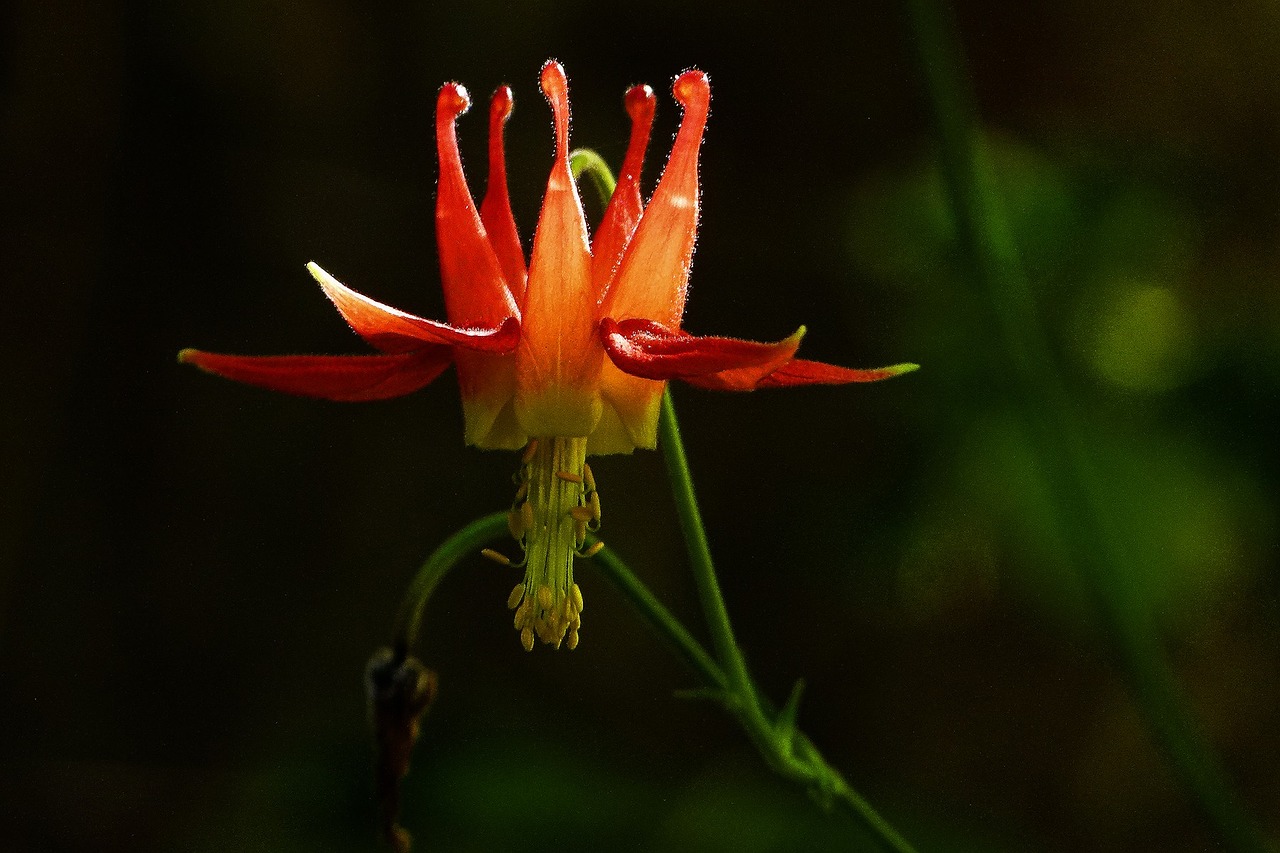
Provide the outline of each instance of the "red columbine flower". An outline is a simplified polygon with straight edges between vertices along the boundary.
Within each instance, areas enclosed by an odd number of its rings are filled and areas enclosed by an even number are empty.
[[[569,160],[569,106],[566,74],[556,61],[545,64],[540,85],[554,113],[555,156],[534,238],[531,260],[527,266],[507,194],[502,130],[512,110],[512,92],[504,85],[492,96],[489,117],[489,187],[478,210],[464,179],[454,124],[471,103],[464,87],[446,83],[438,97],[436,117],[440,178],[435,218],[448,325],[407,314],[348,289],[312,262],[307,267],[351,327],[380,353],[360,356],[231,356],[184,349],[179,359],[226,378],[280,391],[342,401],[386,399],[410,393],[430,383],[452,362],[458,367],[467,442],[481,448],[524,449],[510,529],[524,550],[525,580],[513,590],[509,603],[526,650],[535,642],[577,645],[583,597],[573,579],[573,557],[584,556],[585,533],[600,523],[599,499],[586,456],[655,447],[660,400],[666,381],[674,378],[699,387],[742,392],[764,387],[876,381],[914,369],[914,364],[860,371],[794,358],[805,329],[775,344],[691,335],[680,329],[698,218],[698,155],[709,106],[709,78],[697,69],[680,74],[672,88],[684,114],[666,168],[647,206],[642,201],[638,182],[654,114],[655,96],[648,86],[634,86],[625,96],[633,130],[617,186],[593,239],[589,236]]]

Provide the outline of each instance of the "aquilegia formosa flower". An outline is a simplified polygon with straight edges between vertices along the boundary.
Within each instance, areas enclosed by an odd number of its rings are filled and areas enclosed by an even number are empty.
[[[643,204],[638,183],[656,106],[650,87],[633,86],[624,97],[633,128],[616,189],[593,238],[589,236],[569,161],[568,81],[560,64],[551,60],[541,70],[541,87],[554,112],[555,156],[527,266],[510,206],[506,182],[503,128],[512,110],[512,91],[501,86],[492,98],[489,116],[489,184],[478,210],[464,178],[454,125],[471,103],[463,86],[448,82],[439,93],[436,115],[439,179],[436,225],[448,325],[410,315],[348,289],[313,262],[307,267],[350,326],[381,354],[346,356],[232,356],[185,349],[179,359],[224,377],[274,390],[342,401],[378,400],[405,395],[432,382],[450,363],[457,364],[467,443],[483,448],[524,449],[509,527],[524,551],[525,576],[508,601],[525,649],[541,641],[576,648],[583,600],[573,577],[574,556],[584,556],[585,535],[600,524],[599,497],[585,456],[656,447],[660,400],[667,380],[676,379],[704,388],[738,391],[767,387],[876,381],[914,369],[914,364],[859,371],[795,358],[804,328],[776,344],[690,335],[680,329],[698,218],[698,155],[709,107],[709,78],[697,69],[680,74],[672,93],[683,109],[682,121],[663,174],[647,206]]]

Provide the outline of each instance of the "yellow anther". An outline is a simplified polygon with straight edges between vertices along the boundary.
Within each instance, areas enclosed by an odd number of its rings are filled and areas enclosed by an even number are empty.
[[[527,496],[529,487],[527,482],[522,482],[517,491],[514,500],[517,504],[525,500]]]
[[[583,478],[579,475],[570,471],[558,470],[555,473],[558,478],[564,481],[577,484],[581,484],[583,482]]]
[[[552,591],[547,585],[541,585],[537,591],[537,602],[543,610],[549,610],[553,602]]]
[[[600,552],[604,547],[604,543],[601,541],[597,541],[584,551],[580,552],[580,556],[584,558],[591,558]]]
[[[579,586],[575,583],[572,587],[570,595],[575,613],[580,613],[583,609],[583,597]]]
[[[579,634],[576,628],[568,632],[566,644],[568,649],[572,650],[576,649],[579,643]]]
[[[524,595],[525,589],[522,582],[514,587],[508,598],[508,609],[515,609],[520,603]]]
[[[527,599],[519,605],[515,612],[513,621],[515,629],[519,630],[525,627],[529,621],[531,609],[529,601]]]
[[[584,542],[587,529],[587,522],[576,518],[574,528],[575,546],[580,548]]]
[[[520,636],[521,644],[527,652],[531,652],[534,644],[534,635],[532,630],[528,627],[521,628]]]
[[[538,441],[536,438],[531,440],[524,450],[521,459],[521,465],[525,466],[531,463],[536,453],[538,445]]]
[[[587,522],[593,519],[591,507],[584,506],[579,506],[571,508],[569,513],[576,521]]]
[[[509,531],[514,539],[518,540],[522,538],[524,531],[522,514],[514,510],[507,513],[507,521]]]
[[[503,565],[510,566],[512,561],[504,555],[492,549],[486,548],[481,550],[481,555],[493,561]]]
[[[522,520],[523,530],[527,532],[533,528],[535,522],[533,506],[527,502],[522,505],[520,512]]]
[[[601,506],[598,492],[592,491],[589,497],[587,506],[591,513],[591,520],[598,528],[601,518]]]
[[[595,481],[590,466],[584,462],[583,474],[583,478],[588,492],[594,492],[596,489]]]

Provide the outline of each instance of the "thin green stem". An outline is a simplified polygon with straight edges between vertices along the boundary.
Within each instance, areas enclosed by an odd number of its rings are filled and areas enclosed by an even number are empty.
[[[619,588],[651,627],[676,650],[703,679],[708,690],[696,695],[718,702],[737,719],[772,769],[809,789],[819,801],[828,804],[837,803],[846,808],[885,849],[899,853],[915,853],[911,845],[852,788],[838,771],[828,765],[812,741],[800,731],[779,729],[778,713],[758,700],[754,685],[746,692],[735,689],[722,669],[674,616],[661,604],[618,556],[606,547],[594,557],[602,573]]]
[[[1006,369],[1009,393],[1018,401],[1047,486],[1059,511],[1061,537],[1069,559],[1091,590],[1109,643],[1113,645],[1138,705],[1159,746],[1216,832],[1235,850],[1253,852],[1273,849],[1236,797],[1218,759],[1195,725],[1158,638],[1149,606],[1128,580],[1125,531],[1117,530],[1106,508],[1104,480],[1090,451],[1085,428],[1065,388],[1047,340],[1031,288],[991,175],[955,22],[943,0],[905,0],[939,137],[944,179],[959,240],[974,288],[985,298]]]
[[[416,574],[402,599],[395,625],[395,649],[397,656],[403,657],[404,653],[416,643],[426,603],[443,577],[463,558],[477,553],[482,546],[508,532],[507,513],[499,512],[476,520],[448,538],[430,555]]]
[[[671,486],[680,526],[685,540],[702,609],[710,630],[718,659],[724,663],[733,687],[755,693],[744,657],[734,635],[713,563],[670,393],[669,389],[663,393],[659,423],[659,441]]]
[[[663,395],[659,423],[659,440],[701,603],[719,659],[726,667],[730,686],[722,701],[728,711],[736,716],[771,768],[785,777],[804,785],[821,804],[842,804],[885,849],[902,853],[913,853],[913,848],[824,758],[808,737],[794,728],[795,706],[799,699],[799,684],[783,713],[776,711],[755,685],[735,637],[717,579],[669,389]]]
[[[592,558],[599,569],[623,594],[626,599],[643,615],[650,625],[713,690],[728,689],[729,682],[722,668],[684,626],[653,594],[612,550],[606,547]]]

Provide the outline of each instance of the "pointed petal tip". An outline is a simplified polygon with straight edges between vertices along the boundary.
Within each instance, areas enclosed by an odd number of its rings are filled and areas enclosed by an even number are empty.
[[[177,354],[177,361],[181,364],[190,365],[208,373],[219,375],[218,371],[214,366],[220,357],[217,353],[211,353],[194,348],[184,348]]]
[[[313,278],[320,286],[328,298],[336,304],[340,304],[342,293],[348,290],[343,284],[312,260],[306,266],[307,270]]]
[[[309,261],[305,266],[310,275],[323,287],[327,281],[333,281],[333,277],[317,263],[313,261]]]
[[[418,317],[380,302],[347,287],[314,262],[309,262],[306,267],[323,291],[354,331],[377,349],[389,354],[399,354],[420,349],[425,345],[446,345],[497,352],[508,352],[516,346],[519,334],[519,323],[513,315],[492,322],[455,327]]]
[[[916,370],[919,366],[913,363],[906,363],[874,369],[856,369],[801,359],[793,359],[758,381],[757,388],[772,388],[817,385],[842,385],[852,383],[866,383],[882,381]]]
[[[218,358],[218,354],[208,352],[193,348],[184,348],[178,354],[177,359],[178,363],[192,366],[203,371],[217,375],[217,370],[211,366]]]

